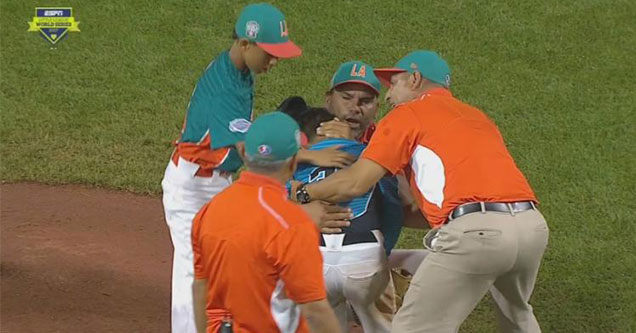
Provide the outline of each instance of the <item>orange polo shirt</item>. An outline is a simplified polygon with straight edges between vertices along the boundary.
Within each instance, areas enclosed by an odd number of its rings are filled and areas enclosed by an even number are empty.
[[[463,203],[480,201],[495,202],[537,201],[533,191],[511,156],[496,125],[481,111],[454,98],[448,90],[440,88],[429,91],[416,100],[399,105],[381,120],[367,148],[361,157],[369,159],[381,165],[394,175],[402,169],[409,180],[412,191],[415,193],[420,209],[433,228],[441,226],[447,219],[451,211]]]
[[[317,228],[308,215],[295,203],[288,201],[285,188],[276,180],[246,171],[242,173],[238,181],[216,196],[198,213],[193,222],[192,239],[196,279],[208,279],[207,311],[208,317],[208,332],[215,332],[224,314],[230,314],[233,319],[235,333],[248,332],[308,332],[308,328],[300,312],[299,304],[326,299],[322,268],[322,257],[319,250],[319,234]]]

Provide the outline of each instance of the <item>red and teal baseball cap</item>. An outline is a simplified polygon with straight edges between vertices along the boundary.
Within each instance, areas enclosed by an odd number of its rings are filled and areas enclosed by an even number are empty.
[[[236,35],[240,38],[244,38],[253,42],[269,54],[278,58],[290,58],[299,56],[303,53],[301,49],[289,39],[289,32],[286,20],[282,12],[274,6],[266,3],[259,3],[246,6],[242,11],[236,23],[235,28]]]
[[[380,82],[374,73],[374,68],[371,66],[361,61],[351,61],[341,64],[333,76],[331,81],[331,85],[330,89],[333,89],[338,86],[347,83],[359,83],[368,86],[378,94],[380,93],[381,86]]]
[[[450,87],[451,74],[450,69],[446,61],[440,57],[437,53],[432,51],[419,50],[410,53],[398,61],[394,67],[390,68],[383,68],[374,70],[375,74],[383,85],[390,86],[390,79],[395,74],[405,72],[412,73],[416,71],[420,72],[422,76],[430,81],[441,85],[447,88]]]
[[[257,118],[251,125],[245,136],[245,151],[247,156],[250,160],[267,161],[273,162],[286,160],[296,154],[301,146],[300,131],[298,125],[295,120],[286,114],[279,111],[275,111],[263,115]]]

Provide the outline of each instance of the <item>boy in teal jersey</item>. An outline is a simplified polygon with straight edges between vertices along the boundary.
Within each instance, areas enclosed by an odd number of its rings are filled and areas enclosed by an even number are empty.
[[[193,256],[191,242],[192,220],[202,206],[231,184],[231,173],[240,168],[242,162],[236,151],[236,146],[241,144],[252,120],[254,75],[266,72],[276,65],[279,59],[301,56],[301,49],[290,40],[288,27],[284,16],[275,6],[261,3],[246,6],[241,12],[234,29],[235,39],[230,49],[222,53],[210,63],[196,85],[187,108],[186,116],[181,134],[166,170],[162,183],[164,209],[174,248],[172,280],[172,332],[196,332],[193,309],[192,289],[193,277]]]

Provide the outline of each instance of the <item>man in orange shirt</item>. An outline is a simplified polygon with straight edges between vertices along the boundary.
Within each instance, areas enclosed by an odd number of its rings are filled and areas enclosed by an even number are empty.
[[[299,128],[292,118],[280,112],[274,112],[260,117],[252,124],[245,137],[245,147],[240,151],[247,168],[238,181],[216,196],[198,213],[193,222],[192,240],[195,276],[193,287],[196,324],[199,332],[217,332],[222,319],[227,316],[232,319],[234,332],[316,332],[339,332],[339,326],[326,298],[325,285],[322,272],[322,258],[319,249],[319,234],[316,226],[301,207],[288,200],[284,185],[295,171],[300,140]]]
[[[390,86],[386,97],[395,107],[379,124],[367,148],[356,163],[322,181],[293,189],[297,201],[306,202],[311,200],[346,201],[365,192],[387,173],[395,174],[404,170],[422,214],[407,216],[407,220],[419,217],[433,228],[425,238],[425,245],[431,252],[418,268],[402,306],[393,321],[392,332],[455,332],[489,289],[495,301],[501,330],[507,332],[540,332],[539,327],[529,302],[541,260],[548,241],[548,228],[544,218],[536,208],[536,198],[530,186],[510,155],[496,126],[483,112],[454,98],[449,90],[450,70],[446,62],[432,51],[415,51],[402,58],[394,68],[374,70],[380,81]]]

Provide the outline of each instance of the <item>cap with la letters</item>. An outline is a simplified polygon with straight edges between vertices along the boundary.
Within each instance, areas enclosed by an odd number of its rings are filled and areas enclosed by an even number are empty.
[[[289,39],[289,32],[286,20],[284,15],[279,9],[272,5],[265,3],[256,3],[244,7],[235,25],[235,29],[236,35],[240,38],[244,38],[254,43],[269,54],[278,58],[290,58],[300,56],[303,52],[298,46]]]

